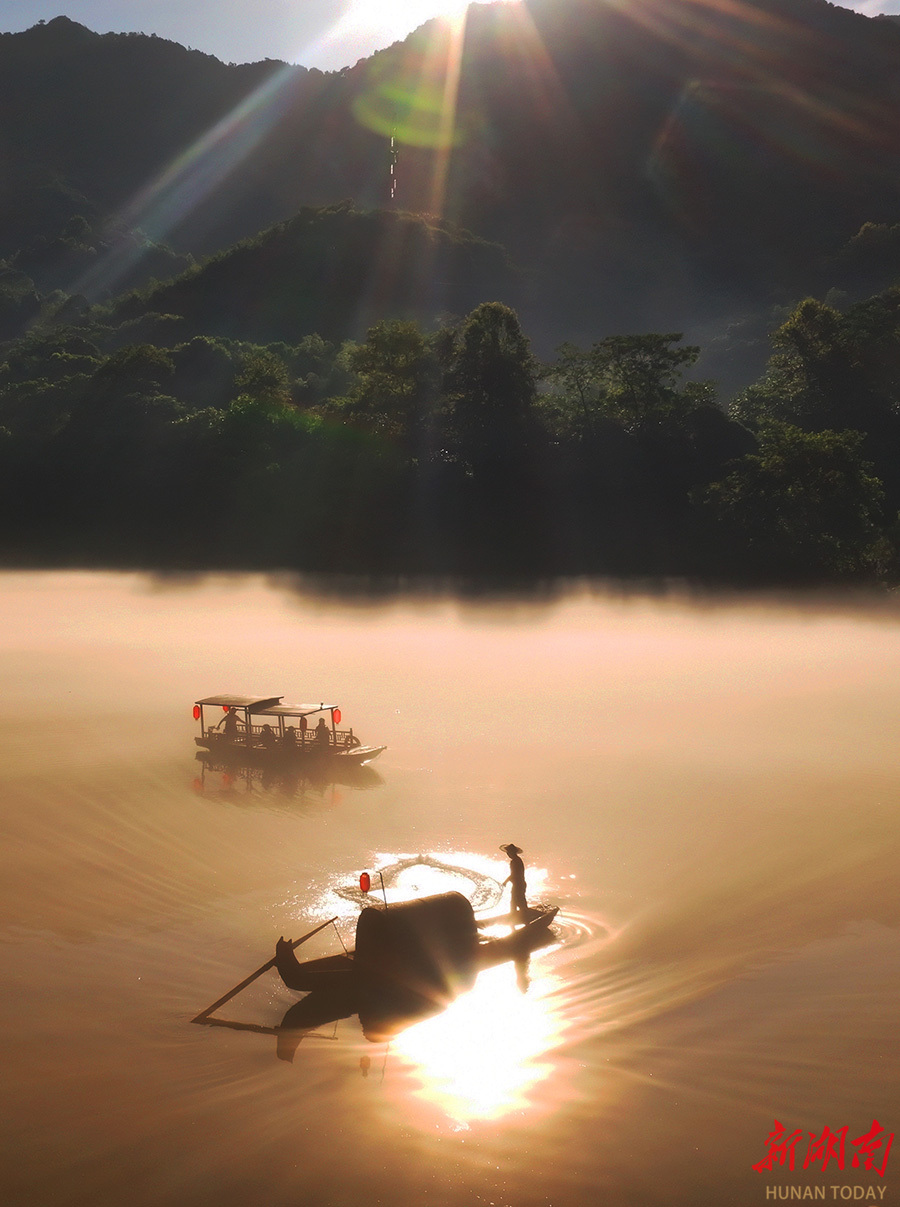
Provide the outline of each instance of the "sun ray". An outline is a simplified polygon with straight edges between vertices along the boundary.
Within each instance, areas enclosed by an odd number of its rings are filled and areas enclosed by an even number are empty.
[[[130,231],[139,230],[155,241],[163,241],[195,208],[212,195],[221,184],[238,169],[247,157],[285,113],[290,103],[296,70],[283,64],[228,114],[186,148],[138,192],[118,214],[113,225]],[[131,241],[118,243],[71,288],[70,292],[83,294],[90,298],[115,288],[143,254],[142,246]]]

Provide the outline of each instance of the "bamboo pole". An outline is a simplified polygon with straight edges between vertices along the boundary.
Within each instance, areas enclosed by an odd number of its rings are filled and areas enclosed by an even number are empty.
[[[230,1000],[265,972],[275,966],[277,958],[273,957],[227,993],[191,1020],[192,1023],[202,1023],[216,1010]],[[294,949],[337,920],[336,916],[316,927],[305,935],[291,943],[292,950]]]

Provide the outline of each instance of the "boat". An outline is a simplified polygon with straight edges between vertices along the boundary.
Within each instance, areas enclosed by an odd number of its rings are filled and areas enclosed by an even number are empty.
[[[245,696],[221,694],[194,701],[193,715],[200,725],[200,733],[194,742],[219,764],[283,768],[328,763],[336,767],[363,766],[379,756],[387,747],[364,745],[351,729],[340,729],[341,711],[337,705],[321,703],[300,705],[285,703],[282,696]]]
[[[411,1023],[441,1010],[457,995],[472,987],[480,970],[508,961],[525,964],[533,951],[555,941],[551,926],[559,907],[530,907],[518,927],[519,914],[478,920],[468,899],[458,892],[451,892],[382,907],[366,906],[357,920],[355,948],[340,954],[299,962],[292,941],[279,938],[273,962],[287,988],[307,994],[303,1014],[312,1017],[331,1014],[336,1018],[358,1013],[365,1037],[379,1043]],[[509,923],[509,933],[498,937],[481,937],[478,930]]]
[[[385,957],[389,954],[390,944],[380,944],[379,961],[366,956],[364,935],[364,952],[361,960],[357,960],[355,949],[341,954],[301,962],[295,957],[292,941],[280,938],[276,945],[276,967],[287,988],[302,992],[329,991],[346,988],[359,973],[381,980],[396,978],[396,968],[392,974],[386,971]],[[478,940],[470,944],[467,936],[466,946],[448,961],[445,941],[440,942],[436,953],[434,936],[426,942],[430,949],[430,961],[440,966],[443,975],[447,968],[475,973],[498,963],[519,958],[552,941],[550,925],[558,913],[558,906],[529,910],[531,916],[521,927],[504,936]],[[420,907],[425,903],[449,904],[446,898],[456,898],[470,905],[461,894],[449,893],[408,903],[406,907]],[[392,918],[403,914],[405,906],[391,906],[390,911]],[[493,925],[508,921],[510,916],[487,920]],[[375,913],[384,915],[387,911],[375,909]],[[464,915],[464,908],[459,906],[460,913]]]
[[[559,912],[557,906],[522,903],[506,913],[477,918],[471,900],[455,891],[389,904],[382,873],[378,872],[385,903],[365,906],[357,917],[354,948],[348,949],[341,938],[342,953],[301,961],[294,955],[295,949],[338,922],[337,916],[324,920],[297,940],[278,939],[272,957],[190,1021],[200,1024],[270,1031],[279,1035],[279,1055],[288,1060],[300,1038],[324,1023],[358,1015],[365,1038],[373,1042],[386,1041],[406,1027],[443,1010],[456,996],[472,988],[480,971],[508,961],[515,963],[518,984],[524,993],[528,986],[528,962],[533,951],[557,941],[551,925]],[[304,995],[275,1030],[213,1017],[217,1011],[270,969],[276,969],[287,988]],[[373,876],[364,871],[359,878],[359,889],[364,898],[373,886]],[[291,1033],[295,1038],[282,1051],[281,1039]]]

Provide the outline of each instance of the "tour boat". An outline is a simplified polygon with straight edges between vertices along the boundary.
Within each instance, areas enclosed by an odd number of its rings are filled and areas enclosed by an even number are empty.
[[[200,735],[195,738],[196,744],[215,756],[218,762],[287,767],[325,761],[346,766],[362,766],[375,758],[387,747],[363,745],[352,729],[340,729],[341,711],[338,706],[324,703],[299,705],[284,703],[282,697],[243,696],[224,694],[197,700],[193,707],[193,715],[200,725]]]

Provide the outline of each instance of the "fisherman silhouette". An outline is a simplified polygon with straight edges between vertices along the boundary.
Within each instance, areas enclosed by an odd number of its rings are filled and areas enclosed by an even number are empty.
[[[330,741],[330,734],[324,718],[320,718],[315,730],[315,738],[319,743],[326,744]]]
[[[508,854],[510,865],[510,874],[502,884],[511,884],[511,914],[517,914],[523,923],[527,920],[528,908],[526,898],[526,885],[524,864],[520,857],[523,850],[513,843],[499,847]]]

